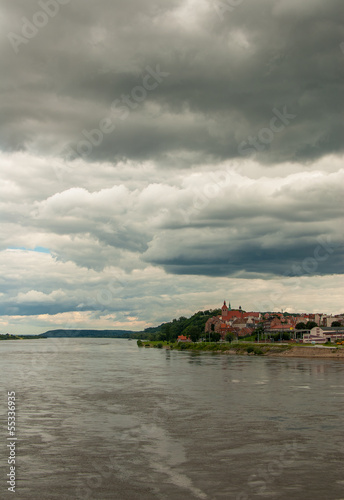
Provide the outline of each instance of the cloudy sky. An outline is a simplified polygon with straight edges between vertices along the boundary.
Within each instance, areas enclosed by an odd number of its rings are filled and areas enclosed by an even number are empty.
[[[64,0],[0,0],[1,57],[0,104],[0,163],[1,167],[0,332],[40,333],[51,328],[124,328],[137,330],[203,309],[219,307],[224,299],[247,310],[343,313],[343,111],[344,37],[342,0]]]

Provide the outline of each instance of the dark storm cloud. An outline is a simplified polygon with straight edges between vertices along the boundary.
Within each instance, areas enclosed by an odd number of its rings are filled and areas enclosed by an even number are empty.
[[[343,268],[344,260],[344,250],[336,243],[328,242],[324,239],[320,244],[315,240],[314,244],[304,245],[298,244],[297,240],[288,244],[282,242],[269,248],[264,243],[258,244],[247,241],[238,248],[232,247],[230,240],[214,247],[210,241],[207,246],[187,248],[184,252],[178,251],[176,256],[171,258],[162,257],[154,260],[154,264],[163,266],[166,271],[177,274],[191,274],[213,276],[226,276],[255,277],[272,275],[293,277],[301,276],[335,274],[338,270]]]
[[[25,44],[19,45],[17,55],[5,35],[2,42],[1,55],[3,67],[1,88],[2,94],[1,124],[2,148],[7,149],[32,149],[43,153],[59,152],[67,145],[77,146],[85,138],[81,131],[99,128],[99,121],[110,116],[117,128],[89,152],[87,159],[116,160],[124,158],[147,158],[166,159],[168,155],[175,155],[177,164],[180,152],[186,151],[198,158],[200,154],[215,159],[240,157],[239,145],[258,135],[262,129],[269,129],[274,107],[282,112],[284,105],[295,118],[277,134],[262,133],[257,147],[242,147],[246,155],[258,150],[259,161],[271,163],[282,160],[310,159],[342,150],[341,97],[344,68],[344,56],[339,46],[344,38],[344,31],[341,23],[342,1],[308,2],[288,8],[288,2],[246,0],[220,19],[212,2],[201,2],[188,12],[187,2],[141,1],[111,2],[105,0],[95,3],[74,0],[60,7],[58,13]],[[7,2],[3,9],[3,33],[21,33],[24,15],[30,22],[41,8],[36,1]],[[131,95],[134,88],[141,85],[148,67],[155,69],[157,65],[169,75],[139,103]],[[129,116],[123,121],[111,111],[111,102],[129,95],[132,106],[125,104]]]

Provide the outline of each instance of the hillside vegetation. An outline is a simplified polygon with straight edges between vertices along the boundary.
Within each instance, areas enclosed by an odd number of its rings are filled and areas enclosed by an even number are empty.
[[[183,317],[183,316],[178,319],[174,319],[170,322],[164,323],[156,327],[147,328],[142,332],[133,334],[132,337],[138,339],[145,339],[153,341],[167,341],[174,342],[180,334],[181,335],[190,336],[192,340],[197,340],[200,336],[204,335],[205,324],[208,319],[214,316],[222,314],[220,309],[199,311],[189,318]]]

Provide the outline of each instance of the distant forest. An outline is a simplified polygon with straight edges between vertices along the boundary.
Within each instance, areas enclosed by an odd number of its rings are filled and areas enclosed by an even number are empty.
[[[59,338],[63,337],[78,338],[92,337],[93,338],[131,338],[134,331],[124,330],[83,330],[79,329],[71,330],[60,329],[48,331],[39,335],[38,337],[45,338]]]

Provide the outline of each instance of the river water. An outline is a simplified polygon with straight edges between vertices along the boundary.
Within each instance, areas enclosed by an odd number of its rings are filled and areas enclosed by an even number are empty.
[[[255,499],[344,500],[343,445],[344,415],[344,362],[334,360],[232,356],[205,353],[197,354],[136,347],[136,341],[109,339],[48,339],[27,341],[4,341],[0,343],[1,417],[1,458],[0,499],[13,498],[18,500],[57,499],[135,500],[231,499],[238,500]],[[7,491],[8,472],[7,391],[16,391],[16,494]]]

